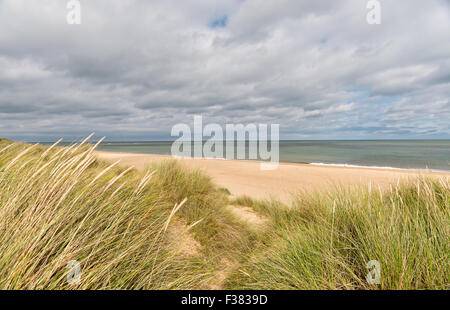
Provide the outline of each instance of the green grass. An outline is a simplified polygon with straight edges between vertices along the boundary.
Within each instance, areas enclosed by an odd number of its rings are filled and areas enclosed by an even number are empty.
[[[228,286],[241,289],[448,289],[450,276],[449,244],[450,228],[450,186],[448,180],[428,180],[422,179],[410,184],[401,184],[387,192],[366,188],[351,191],[337,190],[327,193],[300,193],[293,204],[289,208],[276,202],[255,202],[247,197],[238,198],[239,203],[245,203],[272,219],[272,228],[266,245],[251,255],[246,263],[228,280]],[[372,260],[378,260],[381,266],[380,284],[370,284],[366,281],[367,263]]]
[[[449,289],[450,186],[448,180],[420,180],[407,184],[401,184],[386,192],[369,188],[354,190],[337,189],[329,192],[299,193],[290,207],[276,201],[257,201],[245,196],[229,202],[229,190],[216,188],[209,177],[198,171],[187,170],[172,160],[152,166],[142,172],[97,160],[93,152],[94,146],[81,143],[65,148],[23,144],[0,138],[0,263],[0,289],[189,289],[212,288],[247,289]],[[263,230],[251,229],[225,207],[229,204],[248,206],[269,221]],[[198,253],[187,255],[180,250],[184,241],[173,237],[170,232],[175,222],[181,223],[200,246]],[[381,265],[381,284],[369,285],[366,278],[368,270],[366,265],[369,260],[378,260]],[[67,265],[72,259],[81,263],[81,284],[69,284],[66,279],[69,272]]]
[[[75,145],[68,148],[48,148],[38,145],[33,146],[0,140],[0,254],[0,289],[187,289],[205,287],[213,276],[215,258],[205,255],[185,257],[178,252],[168,236],[166,224],[182,218],[189,225],[194,225],[191,229],[203,244],[210,243],[209,250],[217,252],[219,243],[226,249],[247,238],[247,233],[225,245],[223,238],[242,230],[225,212],[215,212],[227,203],[223,194],[214,188],[209,178],[198,172],[183,170],[174,162],[168,162],[150,168],[148,172],[143,173],[98,161],[93,154],[93,146]],[[65,266],[74,259],[81,263],[82,281],[79,285],[69,285],[65,279],[70,270]],[[186,198],[186,202],[175,214],[170,215],[177,203],[181,203]]]

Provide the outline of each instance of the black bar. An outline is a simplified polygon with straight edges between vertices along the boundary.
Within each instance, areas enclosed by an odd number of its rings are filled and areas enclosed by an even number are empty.
[[[359,291],[0,291],[0,297],[3,302],[8,298],[14,299],[15,307],[23,301],[37,303],[43,302],[47,305],[57,305],[74,303],[80,305],[84,303],[96,300],[100,302],[133,304],[138,303],[143,305],[142,309],[164,309],[164,306],[182,308],[191,307],[209,309],[261,307],[267,307],[292,306],[296,309],[308,308],[312,305],[317,306],[330,304],[334,305],[379,306],[385,307],[386,303],[394,300],[405,305],[428,300],[424,298],[432,297],[433,303],[437,302],[437,299],[448,300],[448,291],[364,291]]]

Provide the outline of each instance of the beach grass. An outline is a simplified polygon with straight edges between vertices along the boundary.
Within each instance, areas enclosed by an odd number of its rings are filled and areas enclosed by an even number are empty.
[[[449,289],[450,184],[447,179],[432,180],[422,179],[396,185],[388,191],[369,186],[351,190],[343,188],[311,193],[299,192],[290,206],[277,201],[256,201],[249,197],[230,199],[228,190],[217,188],[208,176],[198,170],[189,170],[172,161],[151,165],[145,172],[97,160],[94,152],[95,146],[83,142],[66,147],[33,145],[0,139],[0,262],[0,289]],[[244,206],[265,220],[263,228],[256,230],[229,209],[230,205]],[[380,284],[369,284],[366,278],[368,271],[367,262],[377,260],[380,265]],[[69,281],[73,275],[73,260],[80,265],[80,282]]]
[[[283,206],[276,202],[256,202],[247,197],[238,198],[238,203],[250,205],[256,210],[270,218],[272,225],[267,244],[251,255],[241,269],[229,279],[229,287],[244,289],[428,289],[450,289],[450,239],[450,185],[447,179],[434,180],[418,179],[413,182],[400,184],[385,191],[370,186],[353,190],[337,188],[328,192],[318,192],[312,193],[300,192],[290,207]],[[379,283],[374,282],[374,275],[370,275],[370,283],[367,278],[371,261],[377,261],[379,265]]]
[[[23,144],[1,139],[0,144],[0,253],[0,289],[189,289],[202,287],[207,288],[213,274],[215,260],[201,251],[192,255],[183,255],[179,246],[175,244],[183,241],[169,233],[173,223],[177,221],[183,223],[183,230],[202,236],[199,242],[210,242],[209,250],[220,254],[216,245],[221,244],[221,248],[229,248],[238,242],[225,243],[223,239],[232,237],[235,228],[243,231],[227,214],[213,211],[226,201],[222,193],[214,188],[209,178],[199,172],[182,170],[175,162],[168,162],[152,167],[146,172],[139,173],[131,168],[121,168],[116,164],[108,164],[98,161],[93,153],[94,147],[82,143],[63,148]],[[66,281],[75,270],[70,268],[72,260],[79,263],[82,281],[78,284]]]

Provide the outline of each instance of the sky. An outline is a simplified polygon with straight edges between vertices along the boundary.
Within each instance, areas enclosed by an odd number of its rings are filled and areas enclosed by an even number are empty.
[[[280,124],[280,139],[450,139],[450,0],[381,0],[381,24],[368,24],[366,17],[369,11],[366,0],[303,1],[299,0],[163,0],[81,0],[81,25],[67,24],[67,0],[0,0],[0,136],[23,141],[53,141],[62,137],[66,141],[82,138],[92,132],[111,141],[135,141],[168,140],[173,126],[179,123],[193,124],[194,115],[202,115],[204,123],[233,124]]]

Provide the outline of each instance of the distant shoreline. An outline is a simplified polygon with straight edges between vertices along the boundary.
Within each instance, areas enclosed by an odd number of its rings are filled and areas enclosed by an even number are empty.
[[[359,165],[343,163],[332,163],[310,162],[304,162],[286,161],[280,160],[279,164],[291,164],[308,165],[326,167],[331,167],[354,168],[370,169],[387,170],[396,170],[418,172],[433,172],[450,173],[450,167],[449,170],[420,168],[405,168],[389,166],[381,166]],[[144,155],[167,156],[173,158],[176,158],[169,154],[163,154],[143,152],[138,152],[126,151],[128,152],[99,150],[99,152],[112,153],[133,154],[140,155]],[[200,158],[190,157],[185,158],[188,159],[202,159],[211,160],[209,159],[217,160],[240,161],[249,162],[253,162],[262,163],[265,162],[261,160],[245,159],[238,159],[216,158],[210,158],[204,157]]]
[[[279,149],[279,163],[302,164],[336,167],[346,167],[411,171],[450,172],[450,140],[446,139],[421,140],[417,139],[403,140],[395,140],[280,140]],[[136,141],[134,142],[104,142],[98,146],[98,151],[144,154],[171,155],[172,142],[168,141]],[[261,159],[255,158],[253,159],[241,159],[245,161],[257,161]],[[219,157],[225,157],[225,154],[220,153]],[[69,145],[72,143],[61,143],[61,145]]]
[[[96,151],[98,158],[111,162],[119,160],[122,166],[134,166],[139,170],[147,169],[152,164],[167,160],[174,159],[189,168],[204,170],[219,187],[227,188],[235,196],[247,195],[257,199],[277,198],[285,202],[289,201],[294,193],[300,190],[312,191],[330,189],[339,185],[348,186],[365,186],[369,184],[385,188],[400,181],[421,176],[450,178],[450,172],[423,170],[389,169],[383,168],[353,167],[306,164],[280,162],[278,169],[271,171],[263,171],[259,169],[260,161],[242,160],[234,160],[182,158],[175,158],[170,155],[148,154],[124,152],[118,152]]]

